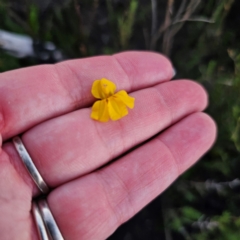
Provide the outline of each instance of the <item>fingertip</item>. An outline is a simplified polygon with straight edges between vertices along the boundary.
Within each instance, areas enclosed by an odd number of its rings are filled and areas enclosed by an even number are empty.
[[[197,101],[196,106],[196,111],[203,111],[208,105],[208,94],[205,88],[198,82],[188,79],[181,79],[173,82],[177,83],[178,82],[182,84],[180,85],[179,83],[179,88],[182,86],[185,88],[186,95],[192,96],[189,99],[192,103],[196,101]]]
[[[183,130],[188,134],[184,135],[187,136],[187,140],[189,143],[189,147],[192,146],[192,151],[196,150],[195,152],[199,152],[199,157],[200,157],[212,147],[214,143],[216,138],[217,130],[216,124],[212,118],[208,115],[205,113],[201,112],[197,112],[197,113],[192,114],[181,122],[184,124]],[[198,146],[197,150],[196,147],[196,146]]]
[[[177,80],[171,81],[161,84],[154,86],[160,94],[162,100],[163,99],[164,104],[170,114],[171,119],[172,123],[174,123],[193,113],[203,111],[208,104],[208,97],[207,93],[203,87],[199,84],[193,81],[184,79],[182,80]]]
[[[217,130],[216,125],[214,121],[210,116],[205,113],[201,112],[199,112],[194,114],[190,115],[188,119],[186,119],[185,126],[187,128],[189,128],[189,130],[186,129],[190,137],[188,140],[188,147],[192,149],[188,151],[189,156],[185,158],[189,160],[184,163],[186,164],[182,164],[183,168],[183,172],[189,167],[191,166],[201,158],[207,152],[211,149],[216,139]],[[188,125],[187,123],[188,120]]]
[[[216,125],[212,118],[206,114],[201,112],[197,112],[190,115],[174,125],[159,136],[159,139],[169,148],[173,155],[176,160],[179,170],[180,174],[187,170],[191,166],[197,162],[213,145],[215,141],[216,137]]]
[[[206,150],[206,151],[210,149],[214,144],[216,140],[217,136],[217,125],[215,121],[207,114],[203,112],[198,112],[197,115],[199,119],[198,121],[199,121],[202,126],[202,127],[204,130],[204,131],[206,142],[205,144],[207,149]]]
[[[155,85],[161,82],[167,81],[171,79],[174,75],[175,71],[170,60],[165,56],[158,53],[153,52],[141,51],[127,51],[129,52],[124,52],[113,55],[129,77],[133,84],[131,91],[139,89],[151,85]],[[139,82],[136,76],[146,80],[141,83],[141,86],[139,86]],[[134,82],[138,82],[138,84],[134,84]],[[133,86],[138,86],[136,87]]]

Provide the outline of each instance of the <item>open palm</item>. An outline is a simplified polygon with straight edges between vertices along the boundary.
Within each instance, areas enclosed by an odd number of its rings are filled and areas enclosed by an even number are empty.
[[[167,188],[176,178],[199,159],[211,146],[215,138],[216,130],[215,124],[209,116],[201,112],[207,106],[207,95],[203,88],[193,81],[185,80],[169,81],[173,75],[172,66],[168,59],[156,53],[126,52],[111,56],[106,56],[68,61],[54,65],[45,65],[7,72],[0,75],[0,129],[3,142],[0,154],[0,240],[27,240],[38,239],[36,228],[31,213],[31,200],[40,193],[26,170],[10,140],[14,136],[21,134],[23,142],[44,180],[52,189],[47,199],[51,211],[65,239],[70,240],[82,239],[87,240],[106,239],[121,225]],[[91,94],[91,88],[93,81],[104,77],[116,83],[118,90],[126,90],[135,100],[135,108],[125,117],[119,120],[105,123],[95,121],[90,118],[91,109],[94,99]]]

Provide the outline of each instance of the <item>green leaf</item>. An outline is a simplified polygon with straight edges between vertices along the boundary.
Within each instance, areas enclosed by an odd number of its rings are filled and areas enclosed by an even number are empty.
[[[38,6],[32,5],[30,6],[29,17],[29,24],[34,34],[37,34],[39,30],[39,11],[37,7]]]
[[[184,217],[188,218],[192,220],[197,220],[202,214],[198,211],[195,209],[191,207],[185,206],[187,207],[183,207],[181,210],[181,211],[184,216]]]

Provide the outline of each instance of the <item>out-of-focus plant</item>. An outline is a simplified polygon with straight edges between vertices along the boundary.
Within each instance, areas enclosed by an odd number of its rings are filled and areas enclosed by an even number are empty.
[[[118,18],[119,33],[120,35],[120,42],[122,49],[127,49],[129,42],[130,39],[133,33],[133,27],[135,19],[135,16],[138,5],[138,1],[136,0],[131,0],[128,11],[123,15]]]

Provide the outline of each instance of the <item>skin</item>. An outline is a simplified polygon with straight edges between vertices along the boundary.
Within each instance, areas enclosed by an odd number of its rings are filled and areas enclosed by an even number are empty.
[[[168,81],[173,77],[173,69],[169,60],[162,55],[148,52],[126,52],[110,56],[104,56],[63,62],[55,65],[44,65],[7,72],[0,75],[0,125],[1,139],[0,164],[0,224],[1,240],[37,240],[38,236],[31,213],[31,200],[40,193],[22,163],[10,140],[13,136],[21,134],[23,142],[43,178],[52,189],[47,199],[51,211],[65,239],[70,240],[80,239],[85,240],[106,239],[123,223],[134,215],[161,193],[181,174],[196,162],[212,145],[216,136],[216,127],[214,121],[202,111],[207,107],[207,94],[201,85],[189,80]],[[135,98],[135,108],[129,111],[129,115],[116,122],[101,123],[90,119],[91,106],[95,100],[90,93],[92,81],[104,77],[116,83],[118,90],[124,89]],[[139,144],[142,144],[133,150],[129,150]]]

